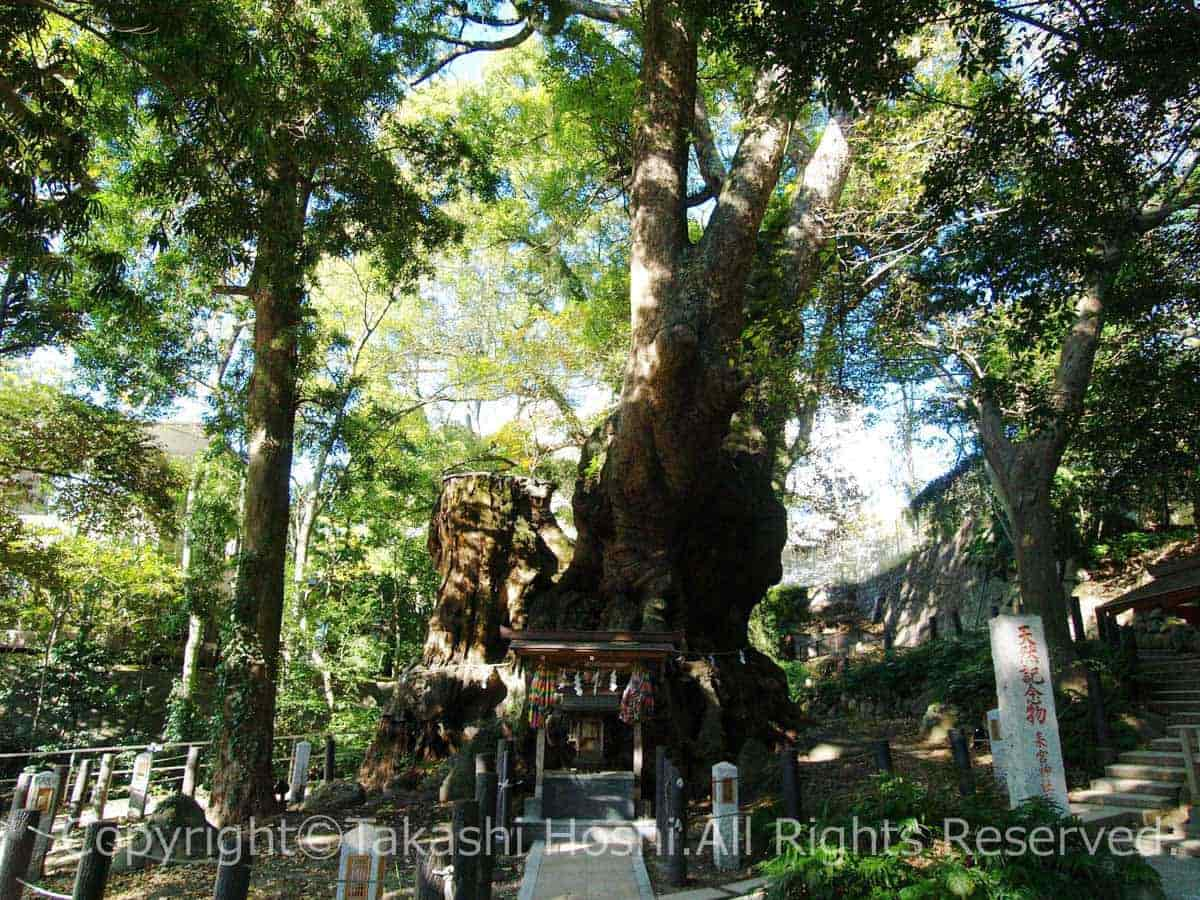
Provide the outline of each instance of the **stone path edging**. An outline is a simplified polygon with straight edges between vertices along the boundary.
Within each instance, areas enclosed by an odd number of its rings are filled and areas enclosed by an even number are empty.
[[[716,886],[699,888],[667,894],[657,895],[665,900],[731,900],[731,898],[739,898],[762,895],[762,890],[767,882],[767,878],[751,878]]]

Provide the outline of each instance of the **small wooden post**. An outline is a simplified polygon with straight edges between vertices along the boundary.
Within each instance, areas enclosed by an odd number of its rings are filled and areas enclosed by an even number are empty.
[[[24,890],[18,879],[25,878],[31,862],[35,835],[33,829],[40,815],[36,811],[25,809],[13,810],[10,817],[8,834],[0,849],[0,900],[20,900]]]
[[[504,851],[507,855],[510,851],[512,818],[512,781],[514,765],[514,745],[510,739],[501,739],[498,743],[497,772],[498,782],[496,817],[498,826],[503,829]]]
[[[667,829],[668,833],[666,854],[667,860],[666,865],[668,882],[673,886],[683,886],[687,879],[687,858],[686,854],[687,824],[687,800],[684,780],[673,764],[668,764],[668,798],[669,816]]]
[[[949,730],[949,739],[955,763],[959,771],[959,788],[961,796],[969,796],[975,794],[975,783],[970,752],[966,735],[962,730],[955,728]]]
[[[34,773],[30,771],[22,771],[18,776],[10,806],[10,817],[18,811],[25,809],[29,789]]]
[[[950,618],[952,627],[956,636],[961,637],[964,632],[960,611],[956,606],[950,610]]]
[[[477,754],[475,758],[475,799],[478,806],[483,841],[477,865],[478,871],[478,900],[490,900],[492,893],[492,885],[495,859],[494,836],[496,813],[496,792],[498,780],[495,770],[495,757],[491,754]]]
[[[1106,763],[1113,761],[1107,757],[1113,756],[1110,737],[1107,722],[1102,686],[1098,673],[1090,667],[1086,668],[1086,683],[1093,728],[1097,746]]]
[[[103,818],[114,770],[115,755],[111,753],[102,754],[96,781],[92,791],[90,804],[98,820]]]
[[[92,759],[84,758],[79,765],[70,797],[64,836],[69,836],[73,830],[79,823],[85,801],[85,796],[90,778]]]
[[[453,891],[450,900],[477,900],[477,893],[479,885],[479,858],[477,841],[480,821],[478,804],[473,799],[455,802],[452,818]]]
[[[336,778],[336,747],[335,740],[333,735],[325,735],[324,758],[324,765],[323,778],[325,782],[333,782]]]
[[[878,771],[890,774],[893,772],[893,763],[890,748],[890,743],[886,740],[879,740],[871,742],[870,746],[875,766]]]
[[[657,746],[655,757],[655,810],[657,845],[658,851],[662,853],[666,843],[666,785],[667,781],[666,766],[667,762],[665,746]]]
[[[252,861],[250,840],[243,834],[227,833],[222,839],[220,849],[220,858],[214,886],[213,900],[247,900],[250,885]]]
[[[114,822],[96,821],[89,824],[84,833],[82,853],[78,866],[72,892],[72,900],[103,900],[105,889],[116,844],[117,830]]]
[[[546,740],[545,726],[537,729],[536,744],[536,755],[535,798],[542,799],[543,795]]]
[[[185,765],[181,793],[189,797],[194,797],[198,779],[200,755],[200,747],[194,745],[189,748]]]
[[[444,872],[450,861],[449,855],[435,844],[432,843],[424,846],[425,851],[419,855],[415,868],[416,887],[414,900],[446,900],[446,877]]]
[[[799,778],[797,752],[794,747],[787,747],[779,752],[779,760],[781,772],[781,788],[784,813],[785,818],[796,821],[801,821],[802,811]]]

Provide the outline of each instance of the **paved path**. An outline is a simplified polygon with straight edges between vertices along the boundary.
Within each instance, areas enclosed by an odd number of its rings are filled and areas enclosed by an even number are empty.
[[[640,836],[629,838],[629,829],[593,827],[583,836],[571,841],[537,842],[531,847],[518,900],[653,900],[653,894],[642,856]]]

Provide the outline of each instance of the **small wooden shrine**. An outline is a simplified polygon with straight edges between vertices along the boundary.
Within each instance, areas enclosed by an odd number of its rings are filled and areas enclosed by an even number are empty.
[[[536,782],[532,816],[540,818],[635,818],[641,804],[643,771],[646,753],[644,724],[654,716],[655,692],[660,690],[666,661],[679,652],[685,638],[681,632],[576,631],[505,631],[504,637],[511,639],[510,649],[531,676],[530,699],[531,724],[536,728]]]

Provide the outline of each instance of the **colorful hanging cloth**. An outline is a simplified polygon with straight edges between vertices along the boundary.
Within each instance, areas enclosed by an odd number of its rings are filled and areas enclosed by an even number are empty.
[[[550,711],[557,702],[558,693],[555,679],[546,668],[540,667],[535,674],[532,683],[529,694],[529,716],[531,727],[540,728],[545,724]]]
[[[644,670],[638,669],[633,672],[621,698],[619,714],[621,721],[627,724],[632,724],[652,716],[654,711],[654,696],[651,678]]]

